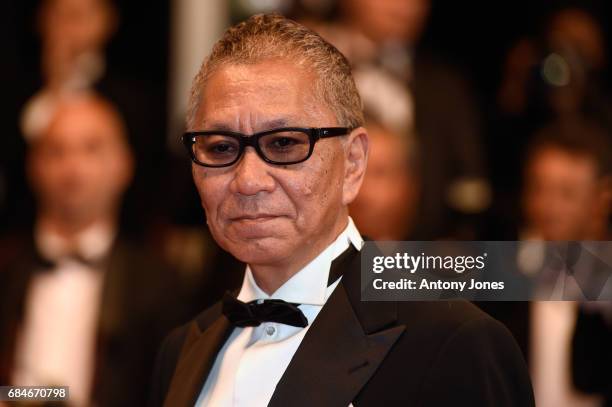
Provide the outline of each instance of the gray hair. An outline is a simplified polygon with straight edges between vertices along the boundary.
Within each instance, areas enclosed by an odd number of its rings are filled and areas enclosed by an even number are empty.
[[[211,75],[223,65],[236,64],[254,64],[268,59],[279,58],[287,59],[300,66],[316,74],[314,94],[319,96],[335,115],[339,126],[355,128],[363,125],[364,121],[361,100],[351,73],[350,65],[342,53],[316,33],[296,22],[277,14],[258,14],[228,29],[220,40],[215,44],[211,53],[205,60],[193,82],[186,122],[187,128],[193,130],[195,125],[195,115],[202,101],[202,91]]]

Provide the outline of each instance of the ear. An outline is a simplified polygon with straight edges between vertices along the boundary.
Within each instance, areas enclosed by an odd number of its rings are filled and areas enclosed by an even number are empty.
[[[368,154],[368,137],[367,130],[363,127],[358,127],[351,132],[346,140],[344,145],[345,155],[345,168],[343,190],[343,205],[349,205],[356,197],[362,184],[366,169]]]

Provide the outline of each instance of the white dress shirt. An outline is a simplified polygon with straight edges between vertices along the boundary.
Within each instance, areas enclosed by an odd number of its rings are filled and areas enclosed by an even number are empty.
[[[599,397],[579,392],[572,383],[571,360],[572,337],[575,329],[577,311],[579,303],[572,301],[534,301],[530,304],[531,360],[531,374],[536,404],[539,407],[596,407],[601,405]]]
[[[270,296],[258,287],[248,266],[238,298],[246,303],[253,300],[274,298],[298,304],[308,321],[308,326],[304,328],[277,323],[267,322],[255,327],[235,328],[218,354],[201,392],[196,402],[196,406],[213,406],[217,407],[240,406],[267,406],[277,385],[312,323],[339,282],[340,278],[327,287],[331,263],[352,244],[358,251],[362,248],[363,240],[350,217],[347,226],[337,239],[301,270],[294,275]]]
[[[98,260],[107,254],[114,239],[114,230],[100,225],[96,225],[79,234],[73,242],[68,242],[50,231],[38,229],[35,234],[36,245],[42,256],[56,263],[53,270],[34,274],[26,294],[24,320],[17,338],[12,384],[23,386],[65,385],[70,387],[70,404],[77,406],[88,405],[94,366],[96,333],[104,278],[103,272],[70,257],[74,253],[89,261]]]

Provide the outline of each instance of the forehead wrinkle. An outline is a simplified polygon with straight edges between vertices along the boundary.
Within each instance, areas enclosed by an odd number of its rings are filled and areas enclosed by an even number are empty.
[[[305,127],[303,120],[297,118],[292,115],[289,115],[259,122],[257,118],[252,116],[256,115],[252,111],[249,116],[251,116],[250,123],[255,125],[247,125],[247,123],[242,123],[237,126],[230,122],[238,122],[233,119],[227,122],[221,120],[207,121],[203,121],[203,130],[208,131],[213,130],[239,132],[246,128],[253,129],[253,133],[287,127]]]
[[[255,133],[281,127],[316,127],[333,126],[337,124],[337,120],[333,112],[330,119],[326,113],[331,110],[316,93],[316,86],[304,86],[298,84],[295,77],[279,71],[284,64],[229,65],[212,74],[205,87],[201,106],[199,110],[200,128],[204,130],[219,130],[238,131],[246,133]],[[309,83],[316,79],[312,72],[292,64],[299,71],[306,74]],[[268,79],[273,76],[274,80],[259,80],[260,76],[255,74],[263,70]],[[252,100],[260,100],[263,96],[264,103],[260,105],[248,103]],[[288,92],[287,89],[301,87],[301,92]],[[298,106],[297,112],[295,108],[287,110],[287,106]],[[222,94],[221,98],[212,98],[216,94]]]

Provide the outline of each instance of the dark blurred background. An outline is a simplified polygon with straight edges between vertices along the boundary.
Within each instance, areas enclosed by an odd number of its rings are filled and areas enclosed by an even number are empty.
[[[154,352],[165,332],[216,301],[226,289],[240,285],[244,266],[220,249],[209,234],[190,173],[190,162],[180,142],[190,82],[214,42],[228,26],[258,12],[280,12],[311,27],[339,48],[351,62],[364,105],[372,145],[368,173],[361,192],[349,210],[361,233],[376,239],[545,240],[611,240],[612,164],[612,2],[601,0],[500,0],[493,2],[459,2],[436,0],[152,0],[145,3],[122,0],[4,0],[0,6],[1,91],[0,127],[0,384],[72,383],[77,405],[141,405]],[[506,324],[515,336],[531,367],[539,406],[612,406],[611,308],[609,303],[484,303],[479,305]],[[59,322],[55,329],[42,323],[43,309],[54,310],[52,298],[78,289],[88,294],[65,309],[84,308],[84,337],[63,338]],[[74,374],[34,356],[62,349],[36,339],[47,337],[79,343],[81,355],[94,356],[73,368],[84,380],[75,384]],[[125,387],[123,377],[143,377],[138,392]],[[63,286],[62,272],[73,285]],[[66,311],[65,320],[78,317]]]

